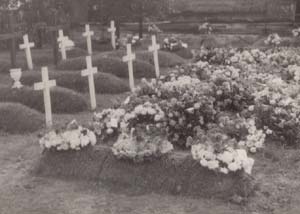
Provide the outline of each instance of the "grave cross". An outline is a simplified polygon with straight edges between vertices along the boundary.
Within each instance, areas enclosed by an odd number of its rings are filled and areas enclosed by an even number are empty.
[[[87,41],[87,47],[89,56],[90,55],[92,55],[92,41],[91,37],[94,36],[94,32],[92,31],[90,31],[90,26],[91,25],[87,24],[85,26],[85,32],[83,33],[83,37],[86,37]]]
[[[27,34],[23,36],[23,38],[24,44],[22,44],[19,46],[21,50],[25,50],[26,57],[28,68],[29,70],[33,70],[33,65],[31,51],[31,47],[32,49],[35,45],[34,43],[30,43],[29,40],[28,36]]]
[[[50,90],[51,88],[56,86],[56,81],[54,80],[49,80],[48,68],[46,67],[42,67],[42,82],[34,84],[34,90],[43,90],[44,102],[45,108],[46,126],[49,128],[51,128],[53,124],[52,121],[52,112],[51,103]]]
[[[59,36],[57,40],[60,43],[61,49],[62,60],[66,60],[67,59],[66,48],[66,42],[68,39],[68,37],[64,36],[63,30],[59,30]]]
[[[92,60],[91,56],[87,56],[86,59],[87,69],[81,71],[81,74],[83,77],[86,76],[88,77],[89,86],[89,90],[91,103],[91,109],[94,110],[96,109],[97,105],[95,91],[94,74],[96,74],[98,72],[98,68],[92,66]]]
[[[159,48],[160,50],[160,46],[161,45],[157,44],[156,40],[156,36],[154,35],[152,35],[152,46],[149,47],[149,51],[152,52],[153,52],[154,62],[156,74],[156,77],[159,78],[160,74],[159,62],[158,53]]]
[[[111,34],[111,41],[113,49],[116,49],[116,31],[115,22],[113,21],[111,21],[111,26],[108,30],[108,32],[112,33]]]
[[[123,57],[123,62],[128,62],[128,66],[129,78],[130,88],[133,93],[135,87],[134,83],[133,66],[133,62],[136,58],[136,56],[133,52],[132,54],[132,49],[131,44],[127,44],[127,55]]]

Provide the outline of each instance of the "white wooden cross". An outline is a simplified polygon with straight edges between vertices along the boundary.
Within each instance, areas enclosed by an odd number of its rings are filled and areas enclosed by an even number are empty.
[[[59,30],[59,36],[57,40],[61,45],[59,46],[61,46],[61,50],[62,60],[66,60],[67,59],[66,48],[66,43],[68,39],[68,37],[64,36],[63,30]]]
[[[85,32],[83,33],[83,37],[86,37],[87,41],[87,47],[89,56],[90,55],[92,55],[92,41],[91,37],[94,36],[94,32],[90,30],[90,26],[91,25],[87,24],[85,26]]]
[[[133,66],[133,62],[136,58],[136,56],[133,52],[132,54],[132,49],[131,44],[127,44],[127,55],[123,57],[123,62],[128,62],[129,81],[131,91],[133,92],[135,87],[134,82]]]
[[[113,21],[111,21],[111,26],[108,30],[109,33],[110,31],[111,35],[111,42],[113,49],[116,49],[116,36],[115,32],[116,32],[115,22]]]
[[[95,110],[97,106],[95,90],[94,75],[95,74],[98,72],[98,68],[92,66],[92,60],[91,56],[87,56],[86,59],[87,69],[81,71],[81,74],[83,77],[86,76],[88,77],[89,86],[89,90],[91,103],[91,109],[94,110]]]
[[[31,47],[32,49],[35,45],[34,43],[30,43],[29,40],[28,36],[27,34],[23,36],[24,44],[20,44],[19,48],[22,50],[24,49],[25,51],[26,57],[28,68],[29,70],[33,70],[33,65],[31,51]]]
[[[52,122],[52,112],[51,103],[50,90],[51,88],[56,86],[56,81],[54,80],[49,80],[48,68],[46,67],[42,67],[42,82],[34,84],[34,90],[43,90],[44,102],[45,108],[46,126],[49,128],[51,128],[53,123]]]
[[[159,48],[160,50],[160,46],[161,45],[157,44],[156,40],[156,36],[154,35],[152,35],[152,46],[149,47],[149,51],[152,52],[153,52],[154,60],[155,69],[156,73],[156,77],[159,78],[160,74],[159,62],[158,53]]]

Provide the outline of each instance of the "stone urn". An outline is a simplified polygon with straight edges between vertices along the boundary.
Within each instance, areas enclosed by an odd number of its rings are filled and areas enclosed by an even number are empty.
[[[21,87],[23,86],[20,81],[22,74],[22,73],[21,69],[11,69],[10,71],[10,75],[11,77],[14,81],[12,88],[17,89],[23,88]]]

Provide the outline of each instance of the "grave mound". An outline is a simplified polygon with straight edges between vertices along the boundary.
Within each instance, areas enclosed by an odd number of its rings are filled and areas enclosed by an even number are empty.
[[[121,61],[122,60],[118,58],[108,57],[103,57],[100,53],[100,55],[93,56],[93,66],[97,66],[100,72],[103,72],[113,74],[119,77],[124,78],[128,77],[128,69],[127,64]],[[155,73],[154,66],[146,62],[139,60],[135,60],[133,64],[134,70],[134,74],[135,78],[150,78],[155,77]],[[86,68],[86,64],[85,57],[76,57],[78,58],[69,59],[60,63],[58,66],[59,71],[60,70],[82,70]]]
[[[53,113],[76,113],[84,111],[88,109],[88,105],[86,99],[81,95],[71,90],[64,88],[56,87],[51,90],[51,97],[52,109]],[[40,112],[44,112],[44,102],[43,95],[42,91],[36,91],[32,88],[28,87],[24,87],[20,89],[13,89],[8,86],[0,86],[0,102],[11,102],[20,103],[31,108],[36,110]]]
[[[149,162],[141,163],[134,163],[130,161],[119,160],[115,158],[111,151],[110,147],[98,145],[94,147],[88,147],[83,150],[75,152],[70,151],[60,152],[52,151],[48,150],[44,152],[40,160],[34,168],[33,173],[39,176],[47,176],[64,179],[76,179],[102,182],[110,188],[117,190],[124,189],[142,193],[152,192],[174,194],[199,197],[209,198],[213,197],[227,200],[234,195],[238,195],[243,197],[247,197],[251,195],[255,189],[256,185],[253,179],[243,174],[231,174],[219,176],[214,172],[202,167],[194,161],[189,153],[179,152],[175,152],[167,156]]]
[[[159,51],[158,54],[160,67],[164,68],[173,67],[177,65],[181,65],[185,63],[185,60],[179,56],[170,52],[163,51]],[[151,52],[147,51],[139,51],[137,52],[136,53],[137,59],[147,62],[153,65],[154,64],[153,55]],[[104,56],[109,57],[113,57],[120,58],[126,54],[126,52],[124,51],[113,51],[109,52],[105,52],[101,54]]]
[[[10,62],[9,60],[1,59],[0,60],[0,74],[9,74],[9,73],[11,66]],[[24,61],[20,61],[20,59],[17,63],[17,66],[15,67],[21,67],[19,68],[26,69],[27,67],[26,62]]]
[[[44,122],[43,115],[40,113],[21,104],[15,103],[0,103],[0,130],[8,133],[15,134],[21,134],[34,132],[38,130],[43,127]]]
[[[193,57],[192,51],[188,48],[182,48],[178,50],[171,53],[175,54],[180,57],[184,59],[192,59]]]
[[[33,50],[32,52],[33,58],[32,56],[34,65],[39,66],[43,66],[51,64],[53,64],[54,60],[53,59],[53,53],[51,49],[47,50],[42,50],[44,51],[37,50]],[[87,51],[83,49],[77,47],[67,51],[67,57],[69,58],[73,58],[80,57],[88,55]],[[58,55],[59,58],[62,56]]]
[[[94,75],[95,85],[95,89],[97,93],[116,94],[123,93],[129,91],[129,88],[127,82],[111,74],[99,72]],[[50,79],[56,79],[57,85],[66,88],[72,89],[72,90],[85,93],[89,91],[87,78],[82,77],[80,72],[76,71],[77,72],[69,71],[61,71],[57,72],[49,72]],[[22,77],[21,82],[26,85],[31,86],[35,83],[41,81],[41,76],[39,72],[25,72]]]
[[[96,51],[100,52],[107,51],[113,51],[113,50],[110,39],[102,41],[97,40],[93,39],[92,40],[92,47],[94,52]],[[87,47],[87,46],[86,42],[82,42],[78,44],[77,45],[77,46],[83,49],[86,49]]]

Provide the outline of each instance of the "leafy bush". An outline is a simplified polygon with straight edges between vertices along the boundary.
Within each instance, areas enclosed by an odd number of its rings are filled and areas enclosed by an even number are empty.
[[[128,77],[128,69],[127,64],[121,61],[121,60],[117,58],[103,57],[102,55],[98,55],[93,57],[93,66],[97,66],[99,70],[99,71],[113,74],[119,77]],[[154,67],[150,64],[146,62],[138,60],[134,60],[134,76],[137,78],[150,78],[155,77],[155,74]],[[69,59],[60,63],[58,66],[58,69],[63,70],[82,70],[86,68],[86,64],[85,57],[76,57],[78,58]]]
[[[97,93],[117,94],[129,91],[129,88],[127,82],[113,75],[100,72],[94,76],[95,80],[95,89]],[[62,87],[71,89],[80,92],[87,92],[89,91],[87,78],[81,76],[80,72],[73,72],[61,71],[57,72],[49,72],[50,79],[56,79],[57,85]],[[21,82],[25,85],[31,86],[35,83],[41,81],[41,77],[40,73],[36,72],[26,72],[22,77]]]
[[[169,52],[163,51],[159,51],[158,54],[160,67],[173,67],[177,65],[181,65],[185,63],[184,59],[175,54]],[[153,55],[151,52],[147,51],[139,51],[137,52],[136,53],[137,59],[147,62],[151,64],[154,64]],[[101,53],[104,55],[102,56],[112,57],[116,57],[120,58],[126,54],[126,52],[124,51],[115,51],[111,52]]]
[[[52,109],[53,113],[75,113],[85,111],[88,107],[85,98],[81,95],[71,90],[63,88],[56,87],[51,90],[51,99]],[[20,103],[31,108],[44,113],[44,102],[43,95],[42,91],[36,91],[32,88],[26,87],[19,89],[12,89],[7,86],[0,86],[0,102],[13,102]]]
[[[32,132],[36,131],[43,127],[44,120],[43,119],[43,115],[38,112],[20,104],[16,103],[0,103],[0,129],[3,131],[10,133],[16,134],[20,134]]]

